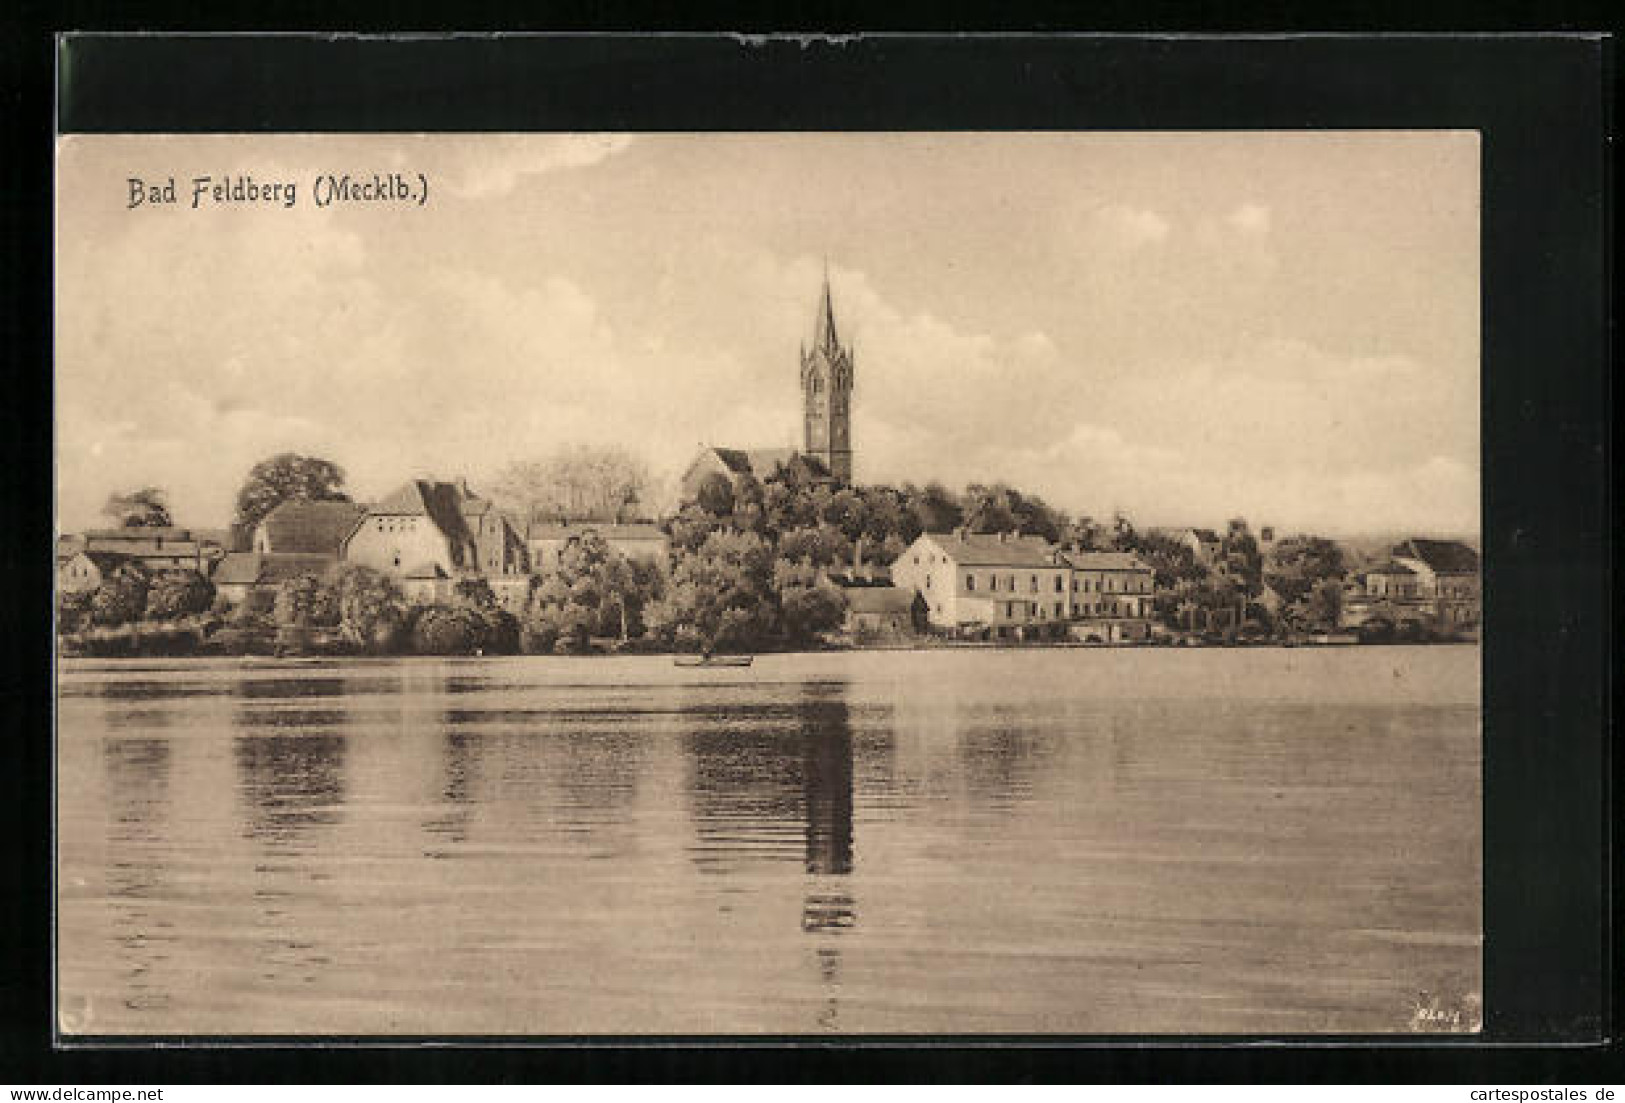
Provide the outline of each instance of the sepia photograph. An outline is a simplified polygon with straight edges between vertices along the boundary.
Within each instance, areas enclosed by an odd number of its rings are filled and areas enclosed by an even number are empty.
[[[1484,1027],[1480,134],[1474,130],[63,134],[55,146],[55,1008],[59,1038],[350,1036],[676,1037],[1477,1035]]]

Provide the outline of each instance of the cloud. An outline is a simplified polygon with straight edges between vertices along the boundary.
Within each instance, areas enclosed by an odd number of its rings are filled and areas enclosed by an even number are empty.
[[[1271,210],[1266,206],[1255,203],[1245,203],[1238,207],[1226,217],[1227,224],[1239,232],[1250,234],[1263,234],[1269,232],[1271,225]]]
[[[1168,238],[1171,226],[1166,218],[1154,211],[1121,204],[1109,204],[1096,209],[1091,220],[1095,234],[1109,243],[1129,248],[1158,244]]]
[[[462,159],[465,168],[449,186],[454,195],[471,199],[485,199],[510,193],[527,177],[594,165],[623,151],[632,144],[632,136],[623,134],[573,134],[569,135],[529,136],[500,143],[485,141],[473,143],[467,156]]]

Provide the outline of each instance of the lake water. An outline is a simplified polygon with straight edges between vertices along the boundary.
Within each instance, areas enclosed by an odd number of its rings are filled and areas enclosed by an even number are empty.
[[[66,660],[58,673],[58,955],[60,1023],[66,1034],[1078,1033],[1407,1031],[1419,1025],[1471,1027],[1480,988],[1480,673],[1476,647],[966,650],[760,656],[750,670],[687,670],[661,657],[350,661]]]

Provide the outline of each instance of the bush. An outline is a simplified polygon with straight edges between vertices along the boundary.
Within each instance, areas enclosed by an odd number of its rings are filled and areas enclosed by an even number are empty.
[[[79,632],[89,626],[92,620],[92,601],[93,591],[81,591],[77,592],[59,592],[57,600],[57,619],[59,634],[70,634]]]
[[[275,621],[279,626],[292,628],[337,626],[340,619],[340,602],[337,590],[313,575],[307,574],[282,580],[275,593],[274,602]]]
[[[420,654],[435,655],[470,655],[481,645],[484,627],[479,615],[470,609],[436,604],[422,607],[417,612],[412,624],[411,635],[413,649]]]
[[[90,613],[95,624],[106,626],[115,626],[139,619],[145,611],[148,592],[148,580],[140,569],[129,566],[121,566],[113,570],[93,593],[90,600]]]
[[[520,640],[521,650],[526,654],[551,654],[559,637],[558,627],[548,619],[532,613],[527,616],[521,625]]]
[[[477,645],[480,650],[488,654],[509,655],[517,653],[520,648],[520,627],[518,619],[511,613],[498,608],[490,608],[477,611],[481,624],[480,639]]]
[[[160,572],[150,583],[146,599],[145,616],[152,620],[167,620],[208,611],[214,599],[214,587],[206,578],[194,571],[175,570]]]
[[[271,655],[275,648],[274,631],[263,628],[234,626],[221,629],[211,636],[207,644],[207,651],[229,656],[252,655]]]

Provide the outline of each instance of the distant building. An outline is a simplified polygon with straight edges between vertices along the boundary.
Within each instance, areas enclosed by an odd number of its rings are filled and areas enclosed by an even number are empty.
[[[485,500],[472,493],[463,482],[412,480],[365,511],[340,546],[344,560],[403,577],[433,564],[449,579],[462,574],[520,574],[527,568],[523,544],[506,519]]]
[[[589,536],[596,536],[604,540],[611,550],[628,559],[643,559],[665,566],[669,552],[669,538],[658,526],[648,522],[625,523],[570,521],[543,522],[538,520],[529,526],[525,540],[534,571],[538,574],[550,573],[558,568],[561,556],[566,549]]]
[[[851,346],[842,344],[837,333],[829,281],[825,276],[811,347],[801,348],[799,381],[802,397],[802,448],[746,449],[704,446],[679,481],[683,501],[694,501],[706,479],[718,475],[735,485],[747,475],[761,482],[800,459],[806,463],[801,472],[811,479],[841,486],[851,485],[853,474],[853,445],[851,431],[851,401],[856,366]]]
[[[1432,617],[1442,627],[1453,629],[1477,627],[1482,614],[1480,557],[1474,549],[1459,541],[1411,538],[1392,548],[1393,561],[1411,569],[1416,577],[1417,596],[1428,603]]]
[[[1412,568],[1399,562],[1390,560],[1366,571],[1364,577],[1364,595],[1370,598],[1399,601],[1415,600],[1419,595],[1417,574]]]
[[[913,590],[887,585],[845,587],[842,591],[848,605],[843,627],[850,634],[866,633],[901,635],[910,632],[914,627],[915,609],[919,598]]]
[[[702,448],[680,478],[682,501],[695,501],[705,481],[713,475],[720,476],[736,487],[747,476],[759,482],[786,472],[794,465],[799,465],[799,472],[808,482],[833,484],[835,480],[821,459],[790,448],[738,449],[706,446]]]
[[[125,528],[89,530],[83,534],[76,550],[111,553],[127,556],[137,561],[148,571],[185,570],[208,574],[215,561],[215,546],[200,542],[189,529],[174,527],[129,527]]]
[[[255,528],[251,550],[264,554],[293,553],[337,555],[343,542],[367,510],[364,506],[345,501],[316,501],[301,499],[291,499],[281,503],[269,512]]]
[[[1060,550],[1041,537],[1011,533],[971,534],[962,529],[947,533],[923,533],[892,565],[891,575],[896,587],[920,595],[928,625],[959,633],[986,634],[994,638],[1026,638],[1037,635],[1063,636],[1070,618],[1072,567]]]
[[[1176,541],[1190,550],[1198,564],[1210,564],[1216,560],[1222,549],[1222,539],[1213,529],[1199,528],[1176,529],[1170,534]]]
[[[236,552],[227,554],[213,573],[212,581],[217,599],[231,606],[238,606],[251,599],[263,607],[268,606],[278,586],[285,580],[308,575],[322,579],[337,566],[338,560],[332,554]]]
[[[456,484],[464,522],[475,542],[477,569],[488,578],[510,577],[527,574],[530,570],[530,557],[525,541],[512,521],[489,500],[474,494],[462,478]]]
[[[1069,628],[1070,635],[1080,639],[1096,638],[1103,642],[1144,639],[1149,635],[1154,599],[1154,569],[1133,553],[1114,551],[1067,551],[1063,557],[1072,567],[1069,616],[1076,622]]]
[[[1390,559],[1367,570],[1345,596],[1341,619],[1342,627],[1359,627],[1384,616],[1422,624],[1450,633],[1476,631],[1482,619],[1479,553],[1460,541],[1411,538],[1391,547]]]
[[[122,565],[139,565],[138,561],[129,556],[110,552],[91,552],[79,550],[58,564],[57,588],[60,593],[80,593],[98,588],[109,574]]]

